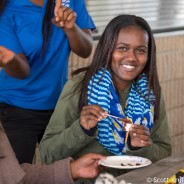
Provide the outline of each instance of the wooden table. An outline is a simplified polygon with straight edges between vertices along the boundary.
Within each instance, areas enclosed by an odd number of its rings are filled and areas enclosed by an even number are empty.
[[[184,152],[176,155],[171,156],[156,162],[148,166],[141,168],[139,168],[130,172],[120,176],[116,178],[119,181],[124,180],[128,183],[135,184],[151,184],[153,183],[158,184],[162,184],[166,182],[167,180],[167,178],[169,178],[179,171],[179,170],[184,169]],[[183,183],[181,184],[184,184],[184,180]]]

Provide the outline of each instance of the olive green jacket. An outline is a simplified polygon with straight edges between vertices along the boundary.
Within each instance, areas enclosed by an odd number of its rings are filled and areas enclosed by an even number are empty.
[[[48,164],[60,159],[62,159],[70,156],[74,158],[77,158],[87,153],[98,153],[107,156],[114,155],[109,152],[97,141],[95,137],[97,133],[96,131],[94,136],[89,136],[85,134],[81,127],[79,122],[80,114],[78,106],[79,93],[71,94],[80,80],[83,75],[81,74],[76,76],[71,80],[67,82],[60,96],[58,101],[54,112],[46,129],[45,133],[41,142],[40,147],[41,158],[43,162]],[[162,159],[171,155],[171,142],[169,134],[168,125],[164,101],[162,96],[160,106],[160,116],[158,120],[154,125],[151,134],[150,139],[153,143],[151,146],[143,147],[137,150],[127,150],[126,154],[129,155],[141,156],[149,159],[153,162]],[[121,92],[120,101],[123,108],[127,98],[130,91],[130,87]],[[113,171],[109,171],[116,176],[125,171],[117,170],[113,169]]]

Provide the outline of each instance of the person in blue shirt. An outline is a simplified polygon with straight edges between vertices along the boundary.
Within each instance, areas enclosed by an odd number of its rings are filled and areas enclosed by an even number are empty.
[[[31,163],[35,152],[36,143],[40,141],[51,116],[62,88],[67,80],[68,72],[68,60],[71,49],[77,55],[85,58],[89,56],[92,50],[92,39],[90,30],[96,28],[87,11],[84,0],[58,0],[54,3],[53,0],[7,0],[0,2],[0,66],[2,69],[0,72],[0,118],[12,146],[20,163]],[[6,60],[1,56],[8,55]]]

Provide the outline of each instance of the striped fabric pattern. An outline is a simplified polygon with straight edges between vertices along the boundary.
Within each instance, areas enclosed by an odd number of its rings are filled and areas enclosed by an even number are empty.
[[[123,118],[126,117],[130,118],[134,124],[144,125],[151,130],[152,126],[153,126],[154,108],[152,104],[155,100],[152,90],[148,99],[148,83],[147,78],[144,73],[137,82],[132,83],[131,89],[126,105],[124,112],[122,110],[119,99],[118,95],[114,87],[111,75],[108,70],[102,69],[95,74],[91,79],[88,85],[88,104],[95,104],[101,106],[109,114]],[[122,129],[123,125],[121,121],[111,117],[107,117],[98,123],[98,134],[96,138],[99,142],[101,144],[110,152],[116,155],[123,155],[126,150],[125,142],[125,138],[126,132]]]

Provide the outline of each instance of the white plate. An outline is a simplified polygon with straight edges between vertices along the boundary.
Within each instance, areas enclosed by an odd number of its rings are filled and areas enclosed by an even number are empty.
[[[143,167],[150,165],[152,162],[148,159],[142,157],[134,156],[109,156],[107,157],[105,158],[107,159],[101,160],[100,159],[99,164],[107,167],[122,169],[131,169]]]

